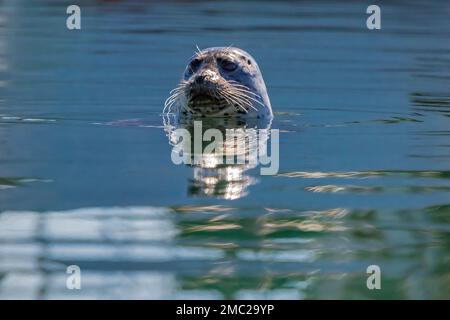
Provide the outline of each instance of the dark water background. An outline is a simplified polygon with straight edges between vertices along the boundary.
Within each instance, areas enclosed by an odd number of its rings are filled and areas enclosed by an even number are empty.
[[[366,298],[371,299],[450,298],[450,125],[450,3],[446,1],[381,1],[382,30],[372,32],[365,27],[369,2],[359,1],[216,1],[78,1],[82,11],[82,31],[66,30],[66,1],[9,1],[0,1],[0,298],[301,298]],[[162,126],[161,112],[165,98],[176,83],[196,45],[202,47],[235,45],[249,51],[257,60],[265,78],[275,113],[274,128],[280,128],[280,173],[276,176],[260,176],[258,170],[248,171],[253,183],[235,200],[197,193],[191,189],[193,171],[191,167],[174,165],[169,158],[171,150]],[[72,263],[82,268],[82,291],[65,289],[65,268]],[[366,289],[366,266],[379,264],[382,274],[382,290],[372,291]]]

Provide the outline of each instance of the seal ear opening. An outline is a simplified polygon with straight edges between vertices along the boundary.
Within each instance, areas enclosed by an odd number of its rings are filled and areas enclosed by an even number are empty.
[[[247,59],[248,66],[249,65],[251,65],[252,64],[250,59]]]

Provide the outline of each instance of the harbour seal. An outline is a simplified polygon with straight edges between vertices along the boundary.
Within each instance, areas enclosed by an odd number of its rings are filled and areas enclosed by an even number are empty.
[[[255,60],[250,54],[241,49],[233,47],[213,47],[198,51],[190,60],[180,82],[176,88],[172,90],[171,94],[165,103],[164,112],[174,112],[181,118],[204,117],[234,117],[268,119],[273,117],[271,105],[263,77]]]

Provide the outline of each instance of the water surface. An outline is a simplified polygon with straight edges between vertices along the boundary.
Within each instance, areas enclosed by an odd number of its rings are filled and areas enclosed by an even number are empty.
[[[367,2],[289,1],[240,2],[226,1],[102,2],[82,1],[82,31],[68,31],[65,26],[66,4],[62,1],[4,1],[0,3],[0,298],[111,298],[128,299],[179,298],[402,299],[450,298],[450,154],[449,150],[450,82],[450,4],[446,1],[392,1],[382,4],[382,31],[369,31],[365,25]],[[255,57],[263,73],[275,113],[272,128],[280,129],[280,174],[261,177],[257,168],[249,169],[238,183],[224,184],[210,192],[197,188],[194,168],[173,164],[161,113],[166,96],[175,85],[195,47],[224,46],[232,44],[248,51]],[[74,264],[82,268],[82,290],[66,290],[66,266]],[[366,266],[379,265],[382,271],[382,290],[369,291],[366,286]]]

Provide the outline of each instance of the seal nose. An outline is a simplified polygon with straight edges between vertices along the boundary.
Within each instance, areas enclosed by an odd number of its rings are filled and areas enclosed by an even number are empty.
[[[206,70],[204,71],[196,77],[195,82],[197,84],[201,85],[207,82],[215,82],[218,78],[217,74],[213,71],[209,70]]]
[[[200,85],[204,84],[204,83],[206,79],[206,77],[202,74],[200,75],[198,75],[195,79],[195,84]]]

